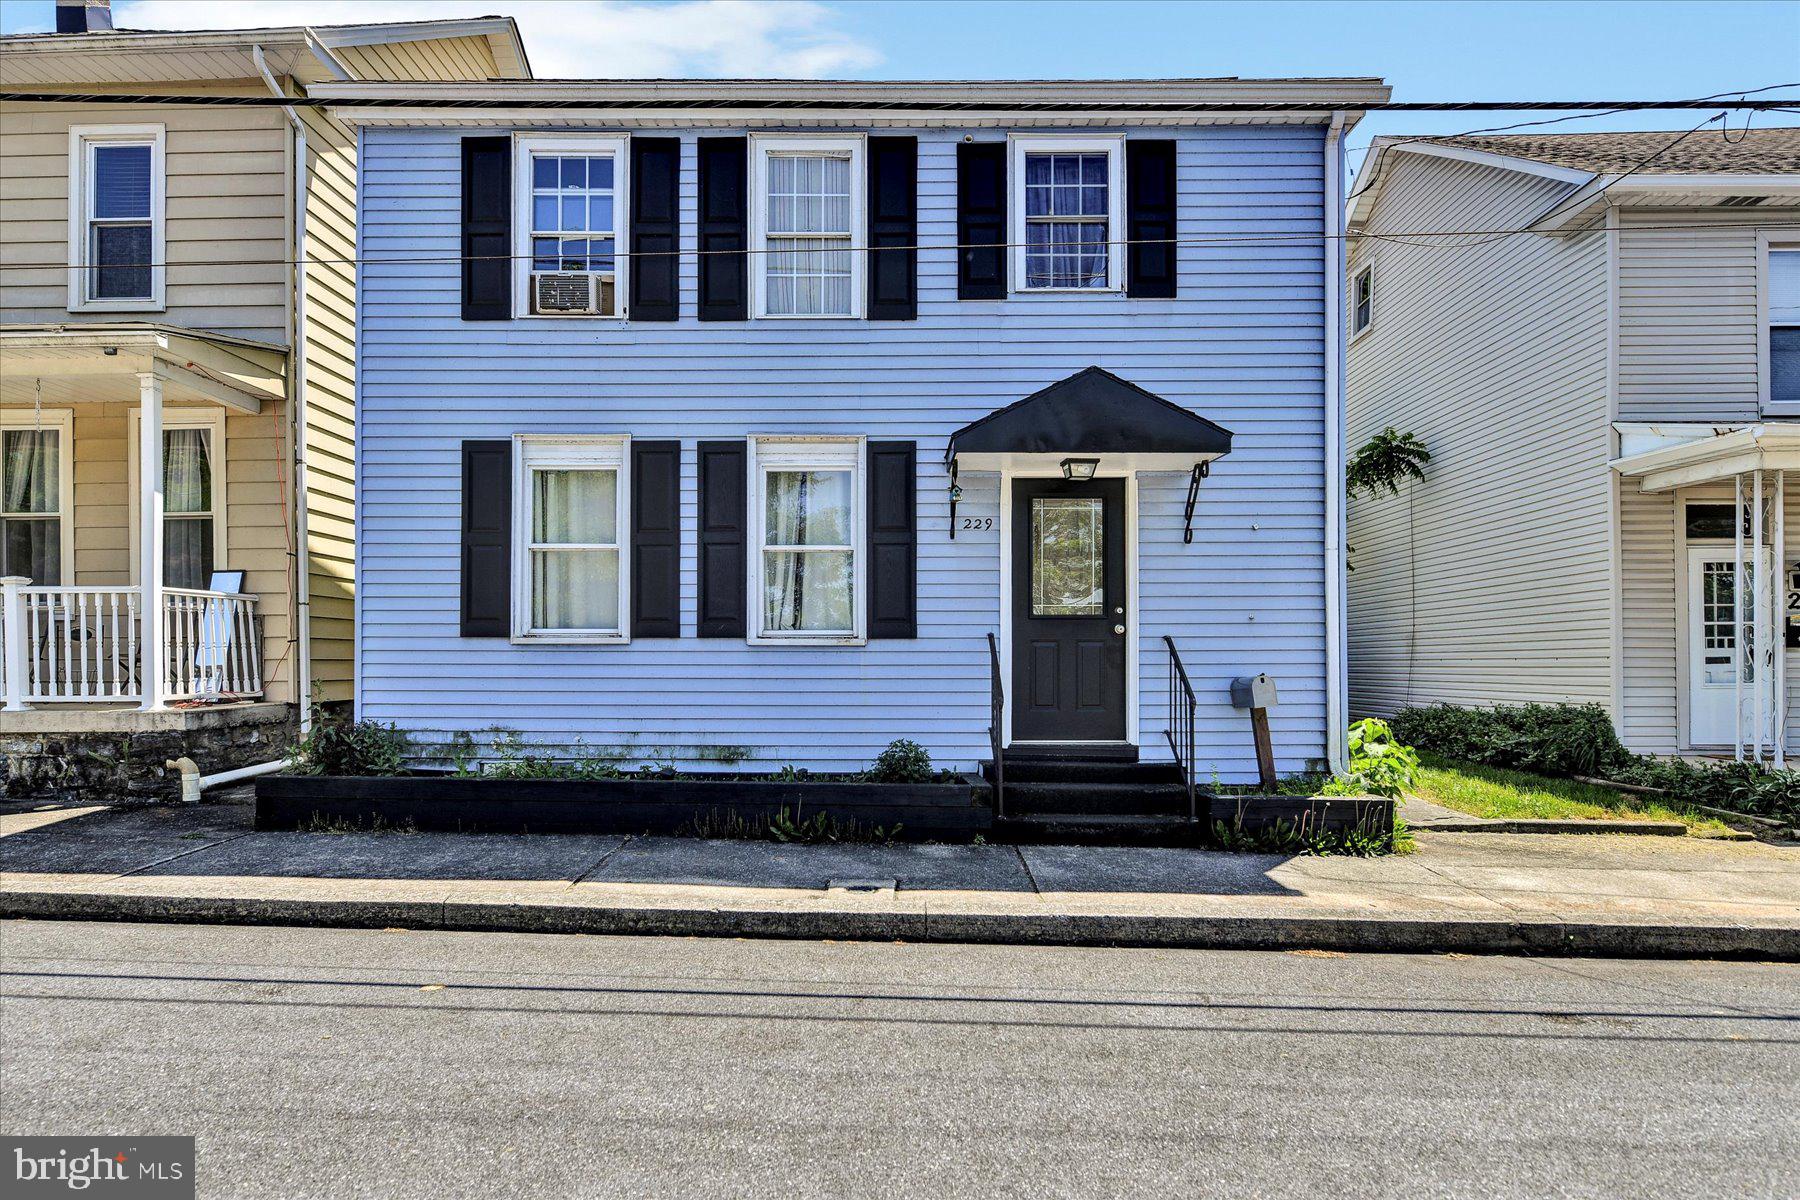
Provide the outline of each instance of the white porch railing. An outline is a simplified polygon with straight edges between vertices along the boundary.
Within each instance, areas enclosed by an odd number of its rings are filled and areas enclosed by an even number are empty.
[[[8,580],[0,583],[0,698],[10,710],[38,704],[114,704],[142,702],[146,647],[142,644],[141,591],[135,588],[26,586]],[[227,700],[259,697],[262,691],[261,638],[255,596],[165,587],[161,593],[163,686],[160,693],[165,700]]]

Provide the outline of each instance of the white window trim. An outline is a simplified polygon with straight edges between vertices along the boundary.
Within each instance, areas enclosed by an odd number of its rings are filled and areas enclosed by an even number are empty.
[[[631,641],[630,435],[554,435],[516,434],[513,439],[513,518],[511,567],[512,583],[512,642],[526,644],[627,644]],[[615,631],[535,629],[531,626],[531,576],[530,565],[533,493],[531,471],[537,468],[572,468],[611,469],[617,472],[615,527],[619,554],[618,602],[619,628]]]
[[[751,293],[751,312],[753,319],[780,320],[863,320],[866,311],[867,269],[865,246],[867,239],[867,196],[866,137],[862,136],[780,136],[750,135],[750,187]],[[844,314],[772,314],[767,311],[767,269],[768,255],[767,210],[768,157],[780,153],[846,153],[850,161],[850,190],[851,311]]]
[[[165,308],[166,182],[165,157],[166,129],[161,123],[144,125],[76,126],[69,128],[68,177],[68,236],[67,309],[71,311],[160,311]],[[92,175],[89,165],[91,147],[107,143],[148,144],[151,148],[151,295],[146,298],[88,299],[88,290],[92,272],[86,268]]]
[[[866,644],[866,439],[862,437],[786,435],[751,435],[748,440],[748,525],[749,541],[747,591],[749,645],[790,645],[854,646]],[[766,477],[771,470],[843,470],[851,470],[852,631],[846,632],[766,631],[764,627],[763,574],[766,516]]]
[[[17,410],[0,413],[0,429],[51,429],[59,433],[58,505],[60,570],[58,580],[52,582],[36,581],[41,586],[71,586],[75,580],[74,559],[73,463],[74,459],[73,430],[73,411],[68,409],[44,409],[39,413]]]
[[[1364,262],[1351,273],[1348,309],[1351,327],[1350,336],[1352,343],[1367,333],[1375,326],[1376,292],[1374,286],[1375,269],[1373,262]],[[1369,317],[1367,323],[1357,327],[1357,282],[1366,276],[1369,281]]]
[[[210,430],[213,461],[213,504],[211,513],[214,524],[214,570],[228,569],[228,559],[226,422],[224,409],[214,408],[164,408],[162,429],[197,428]],[[141,442],[141,409],[133,408],[130,413],[128,457],[128,499],[130,539],[130,578],[135,581],[140,578],[141,506],[140,446]]]
[[[1124,291],[1124,257],[1127,248],[1123,244],[1124,214],[1124,136],[1033,135],[1009,136],[1008,195],[1011,291],[1020,294],[1058,294],[1091,295]],[[1025,162],[1027,154],[1053,152],[1108,153],[1107,286],[1103,288],[1027,287],[1026,278]]]
[[[626,320],[629,313],[629,245],[630,187],[629,138],[623,135],[539,135],[515,134],[513,161],[513,316],[535,320]],[[532,234],[532,183],[531,154],[536,153],[611,153],[614,157],[615,312],[611,314],[538,314],[531,312]]]
[[[1758,233],[1757,276],[1757,319],[1759,412],[1776,416],[1800,416],[1800,404],[1775,402],[1772,393],[1772,356],[1771,333],[1774,318],[1771,309],[1772,272],[1770,266],[1770,254],[1778,252],[1800,252],[1800,234],[1792,230],[1765,230]]]

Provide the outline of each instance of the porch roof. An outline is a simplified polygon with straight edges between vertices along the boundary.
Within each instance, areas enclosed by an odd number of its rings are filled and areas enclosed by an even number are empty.
[[[10,326],[0,330],[0,403],[10,406],[36,403],[109,402],[136,403],[140,395],[139,376],[152,373],[162,379],[168,400],[217,403],[252,415],[260,412],[262,403],[286,397],[286,351],[279,347],[170,325],[136,323]]]
[[[1230,452],[1232,433],[1217,424],[1094,365],[973,422],[951,435],[945,457],[971,470],[995,469],[1036,456],[1041,459],[1072,455],[1119,457],[1119,465],[1133,469],[1183,471]]]
[[[1726,480],[1743,473],[1760,470],[1800,470],[1800,422],[1765,422],[1672,445],[1662,446],[1613,460],[1609,466],[1622,477],[1638,479],[1641,492],[1656,492]]]

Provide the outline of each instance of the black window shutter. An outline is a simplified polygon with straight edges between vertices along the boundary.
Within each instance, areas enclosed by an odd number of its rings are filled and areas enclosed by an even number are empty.
[[[511,619],[512,443],[504,440],[472,440],[462,442],[462,485],[460,623],[463,637],[509,637],[511,632]]]
[[[511,139],[507,137],[469,137],[462,139],[462,194],[461,199],[462,319],[474,321],[509,320],[512,316],[511,281]]]
[[[1126,142],[1126,178],[1127,296],[1147,298],[1174,298],[1177,294],[1177,190],[1175,141],[1167,139],[1131,139]]]
[[[700,256],[698,317],[702,320],[748,320],[748,280],[746,254],[748,238],[748,139],[743,137],[708,137],[698,139],[699,195],[698,231]]]
[[[680,441],[631,441],[631,628],[633,637],[661,638],[680,637]]]
[[[958,294],[960,299],[1004,299],[1007,293],[1006,264],[1007,217],[1006,144],[1002,142],[958,143],[957,192],[958,214]]]
[[[868,143],[869,245],[871,249],[868,277],[868,318],[876,320],[914,320],[917,316],[917,137],[870,137]]]
[[[679,294],[678,287],[680,138],[631,138],[630,293],[628,315],[632,320],[673,321],[679,317]]]
[[[699,517],[699,592],[698,637],[746,637],[747,509],[747,442],[741,441],[703,441],[698,443]]]
[[[868,484],[867,517],[867,633],[871,639],[912,638],[917,637],[916,588],[916,444],[911,441],[871,441],[867,448]]]

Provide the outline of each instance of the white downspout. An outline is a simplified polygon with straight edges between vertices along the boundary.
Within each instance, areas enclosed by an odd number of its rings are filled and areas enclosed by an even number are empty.
[[[1325,239],[1323,258],[1325,269],[1325,421],[1324,454],[1325,528],[1324,532],[1327,756],[1330,769],[1337,774],[1348,770],[1345,755],[1347,693],[1347,669],[1345,639],[1345,559],[1346,517],[1344,436],[1346,417],[1343,281],[1346,264],[1344,229],[1344,112],[1333,112],[1325,143]]]
[[[295,262],[290,267],[292,278],[292,315],[293,393],[294,533],[296,548],[295,624],[297,636],[296,688],[301,734],[308,732],[311,724],[312,662],[310,609],[310,559],[308,541],[308,475],[306,445],[308,422],[306,361],[308,329],[304,265],[308,257],[306,206],[308,179],[306,128],[291,105],[281,106],[294,133],[293,245]],[[267,65],[261,45],[253,46],[253,60],[272,94],[286,97]]]

